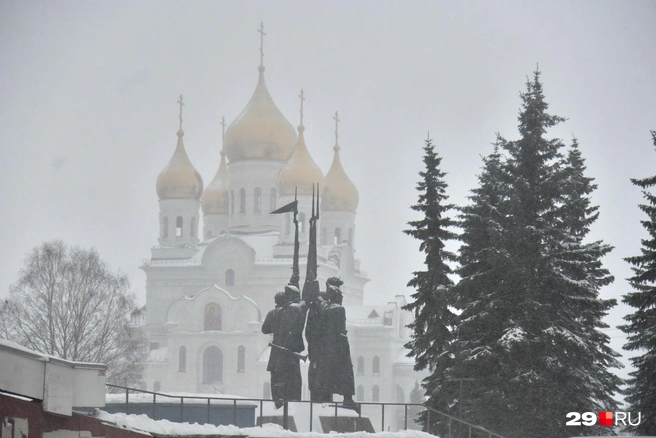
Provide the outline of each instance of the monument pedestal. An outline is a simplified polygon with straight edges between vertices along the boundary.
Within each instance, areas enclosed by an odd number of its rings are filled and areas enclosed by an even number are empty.
[[[334,417],[319,416],[323,433],[335,432],[339,433],[362,432],[376,433],[369,418],[365,417],[341,416]]]
[[[309,432],[328,433],[332,431],[339,433],[363,431],[373,433],[375,432],[369,417],[361,416],[352,410],[326,403],[313,403],[311,407],[308,402],[289,402],[288,429],[294,432]],[[265,402],[262,414],[257,410],[256,422],[258,426],[262,424],[271,423],[283,426],[283,408],[276,409],[273,402]]]
[[[257,417],[256,425],[259,426],[269,423],[276,424],[282,426],[284,425],[284,419],[283,415],[266,415],[268,416]],[[287,429],[293,432],[297,432],[296,423],[293,416],[289,414],[288,419],[288,425]]]

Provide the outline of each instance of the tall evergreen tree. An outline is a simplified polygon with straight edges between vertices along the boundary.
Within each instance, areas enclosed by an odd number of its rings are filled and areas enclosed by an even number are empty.
[[[488,415],[473,415],[480,406],[496,404],[505,383],[502,364],[499,360],[503,353],[497,342],[503,334],[504,322],[508,316],[512,298],[505,289],[499,288],[512,265],[508,254],[502,244],[509,200],[508,189],[508,179],[503,169],[503,158],[499,150],[499,144],[503,139],[498,137],[492,154],[483,159],[483,171],[478,177],[479,187],[474,189],[469,197],[470,204],[461,208],[462,245],[459,250],[459,268],[456,273],[462,278],[453,291],[456,298],[456,307],[460,309],[454,343],[451,352],[455,360],[443,375],[442,386],[435,391],[446,400],[442,403],[450,407],[449,413],[457,416],[460,412],[458,384],[448,379],[455,378],[477,378],[473,383],[468,383],[469,390],[474,389],[478,402],[463,403],[463,417],[468,421],[475,419],[492,430],[500,430],[503,423],[494,417],[494,412],[490,411]],[[440,430],[446,433],[446,425],[442,424]]]
[[[624,259],[632,265],[633,276],[628,279],[634,291],[624,295],[623,302],[636,309],[633,313],[624,318],[629,323],[620,327],[628,336],[624,349],[640,353],[630,359],[635,370],[631,372],[626,393],[631,412],[641,412],[641,422],[638,426],[629,428],[640,435],[656,435],[656,375],[656,196],[647,190],[656,185],[656,176],[643,179],[631,179],[632,183],[642,188],[647,203],[640,205],[640,209],[647,214],[648,219],[640,222],[649,234],[648,238],[642,240],[641,255]],[[653,143],[656,148],[656,131],[651,131]]]
[[[554,271],[558,276],[553,299],[560,303],[552,317],[557,317],[549,330],[552,343],[565,350],[559,359],[563,366],[557,369],[552,369],[553,379],[559,381],[563,388],[554,387],[554,397],[560,396],[570,411],[580,410],[580,406],[589,406],[593,411],[614,410],[617,406],[611,395],[618,391],[622,381],[608,369],[620,368],[621,364],[615,359],[621,355],[609,347],[609,337],[600,330],[610,327],[601,320],[616,303],[615,299],[603,300],[599,298],[599,289],[615,280],[602,265],[601,259],[612,250],[611,246],[599,241],[585,242],[591,226],[599,218],[598,206],[592,205],[590,196],[597,187],[592,178],[585,176],[586,166],[575,137],[564,161],[561,183],[560,208],[556,217],[560,235],[558,246],[552,250]],[[584,427],[576,433],[583,434],[611,434],[607,427]],[[571,372],[581,369],[583,373]]]
[[[413,333],[411,341],[405,345],[410,351],[409,355],[416,359],[415,370],[421,370],[428,368],[435,372],[422,383],[429,393],[449,361],[449,356],[445,353],[449,344],[452,340],[452,328],[454,317],[451,307],[450,290],[454,282],[448,277],[453,272],[448,263],[456,260],[456,255],[445,248],[447,242],[457,239],[457,235],[452,231],[456,224],[448,213],[455,207],[447,202],[445,174],[440,168],[441,158],[435,151],[431,139],[426,139],[424,149],[424,160],[425,169],[419,173],[421,179],[416,186],[419,193],[418,202],[410,208],[423,214],[421,219],[407,223],[411,227],[404,232],[421,242],[419,248],[425,255],[426,270],[414,272],[408,286],[415,288],[416,292],[412,295],[413,301],[403,308],[414,312],[414,320],[409,326]],[[443,406],[435,405],[436,399],[430,398],[428,404],[439,409]]]
[[[465,419],[482,425],[510,437],[553,437],[610,433],[607,429],[584,428],[574,431],[564,425],[566,412],[585,410],[614,410],[616,406],[611,394],[617,390],[620,380],[608,371],[609,367],[620,366],[608,344],[609,338],[598,330],[607,326],[600,320],[616,301],[598,299],[599,289],[613,280],[599,260],[612,249],[601,242],[585,243],[584,238],[596,217],[596,207],[590,206],[589,194],[596,188],[584,174],[585,167],[576,142],[567,157],[563,157],[564,144],[558,139],[545,139],[546,130],[565,120],[549,113],[537,71],[523,94],[519,120],[520,137],[517,141],[497,140],[503,156],[496,150],[486,161],[479,188],[473,192],[471,205],[463,209],[463,245],[459,253],[461,282],[454,288],[460,310],[451,355],[457,359],[445,375],[477,379],[470,387]]]

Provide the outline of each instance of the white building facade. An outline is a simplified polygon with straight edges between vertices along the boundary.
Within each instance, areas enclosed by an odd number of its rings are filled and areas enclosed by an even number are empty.
[[[260,333],[263,319],[274,306],[274,295],[288,283],[291,273],[294,233],[291,214],[271,215],[271,211],[293,200],[296,188],[299,202],[301,286],[305,275],[313,182],[321,187],[318,256],[318,276],[323,288],[326,278],[335,276],[342,279],[348,331],[355,377],[356,401],[407,401],[410,391],[425,375],[415,371],[403,345],[408,342],[410,332],[405,326],[412,321],[412,314],[400,308],[406,303],[402,295],[386,305],[363,306],[364,287],[369,280],[355,257],[356,216],[359,199],[358,191],[342,167],[339,145],[335,143],[333,163],[325,176],[313,160],[304,139],[303,122],[296,130],[277,108],[265,84],[264,66],[260,65],[257,87],[245,108],[224,133],[220,164],[212,181],[203,189],[203,181],[185,153],[181,124],[175,150],[169,163],[158,176],[156,185],[160,208],[158,244],[142,267],[147,277],[146,315],[143,330],[149,342],[150,352],[145,370],[145,387],[149,390],[169,392],[224,393],[257,398],[270,398],[270,376],[266,369],[271,337]],[[305,373],[303,397],[309,399]]]

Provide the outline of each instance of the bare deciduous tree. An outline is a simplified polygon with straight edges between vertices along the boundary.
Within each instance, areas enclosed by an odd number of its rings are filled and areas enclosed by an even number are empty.
[[[126,385],[140,381],[146,352],[143,338],[135,324],[142,315],[144,309],[137,306],[134,294],[129,291],[129,282],[124,274],[112,272],[95,249],[85,249],[67,246],[64,242],[59,240],[44,243],[28,254],[18,280],[10,289],[10,296],[0,308],[0,336],[34,350],[74,361],[102,363],[108,365],[108,383]]]

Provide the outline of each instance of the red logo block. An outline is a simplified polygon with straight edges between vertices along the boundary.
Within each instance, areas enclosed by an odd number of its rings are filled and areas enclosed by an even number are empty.
[[[614,425],[613,420],[613,412],[600,412],[598,417],[598,421],[600,426],[610,426],[612,427]]]

